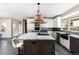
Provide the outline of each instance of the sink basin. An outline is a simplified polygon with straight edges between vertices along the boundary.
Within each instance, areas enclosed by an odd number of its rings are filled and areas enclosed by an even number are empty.
[[[47,33],[37,33],[37,35],[50,35]]]

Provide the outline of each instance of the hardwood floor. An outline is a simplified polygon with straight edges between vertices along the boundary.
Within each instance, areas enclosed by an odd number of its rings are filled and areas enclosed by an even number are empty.
[[[16,55],[17,53],[17,49],[13,48],[12,46],[11,39],[0,39],[0,55]],[[67,50],[56,43],[55,46],[55,54],[58,55],[71,55],[73,54],[67,51]]]
[[[55,54],[58,55],[74,55],[71,53],[63,47],[61,46],[57,43],[55,45]]]
[[[17,49],[13,48],[12,46],[11,39],[1,39],[0,37],[0,55],[16,55],[17,53]]]

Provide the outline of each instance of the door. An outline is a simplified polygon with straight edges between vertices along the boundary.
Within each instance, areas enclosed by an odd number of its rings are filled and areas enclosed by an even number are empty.
[[[27,33],[27,20],[25,19],[23,19],[23,33]]]

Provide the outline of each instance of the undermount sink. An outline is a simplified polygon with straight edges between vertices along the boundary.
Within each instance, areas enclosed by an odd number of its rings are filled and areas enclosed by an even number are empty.
[[[50,35],[47,33],[38,33],[38,35]]]

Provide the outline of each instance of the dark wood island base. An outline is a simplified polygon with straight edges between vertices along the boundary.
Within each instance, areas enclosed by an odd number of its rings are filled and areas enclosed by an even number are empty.
[[[23,49],[23,55],[55,55],[55,44],[54,40],[24,40]]]

